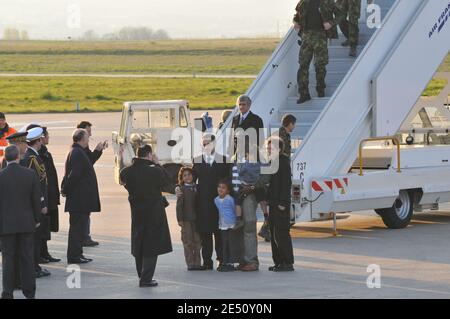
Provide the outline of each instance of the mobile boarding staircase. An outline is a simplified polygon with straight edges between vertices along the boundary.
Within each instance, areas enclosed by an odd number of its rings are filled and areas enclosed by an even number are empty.
[[[253,100],[252,111],[260,116],[271,131],[279,129],[282,115],[289,113],[295,115],[298,120],[296,128],[292,135],[296,150],[292,157],[293,182],[300,187],[301,198],[298,205],[292,205],[297,222],[324,219],[323,214],[313,208],[312,202],[316,199],[312,183],[317,177],[346,175],[358,156],[358,147],[363,140],[373,137],[391,136],[397,134],[403,124],[450,49],[450,0],[374,0],[369,6],[363,0],[362,15],[360,22],[360,43],[356,60],[348,56],[349,49],[341,46],[343,36],[329,43],[330,62],[328,66],[326,98],[318,98],[315,94],[315,75],[313,63],[310,72],[310,89],[313,99],[301,105],[297,105],[297,79],[299,46],[297,33],[291,29],[280,44],[247,93]],[[219,134],[218,144],[228,139],[226,128],[231,127],[231,116]],[[380,17],[381,24],[374,28],[369,27]],[[236,108],[233,115],[238,114]]]

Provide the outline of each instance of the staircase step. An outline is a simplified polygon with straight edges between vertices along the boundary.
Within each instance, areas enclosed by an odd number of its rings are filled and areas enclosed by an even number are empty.
[[[329,63],[326,68],[327,68],[327,72],[348,72],[354,63],[356,59],[348,57],[348,60],[347,58],[341,59],[333,59],[329,61]],[[315,71],[314,61],[313,61],[310,66],[310,71]]]
[[[318,108],[322,107],[327,104],[330,99],[330,97],[326,97],[322,98],[314,97],[310,100],[306,102],[301,104],[297,104],[297,97],[288,97],[286,105],[287,109],[296,109],[296,106],[304,108]]]
[[[281,121],[282,117],[286,114],[290,114],[294,115],[297,119],[298,122],[313,122],[318,118],[322,111],[322,108],[310,109],[303,109],[301,105],[298,105],[298,107],[296,110],[290,109],[284,110],[279,112],[279,120]]]
[[[328,85],[326,89],[325,88],[325,93],[326,97],[331,97],[337,89],[338,87],[338,85]],[[312,98],[317,98],[317,92],[315,87],[315,83],[314,85],[310,85],[310,94]],[[298,96],[298,87],[296,86],[294,91],[292,91],[293,96],[292,94],[290,97],[294,98],[294,96],[297,100]]]
[[[349,56],[349,52],[350,48],[341,46],[341,42],[337,42],[335,43],[339,45],[329,47],[329,54],[330,60],[333,59],[341,59],[350,58]],[[365,47],[364,45],[358,45],[357,49],[358,53],[358,54],[362,52]]]
[[[332,86],[337,86],[341,83],[348,71],[348,70],[341,72],[335,71],[331,71],[327,72],[326,79],[326,85],[331,87]],[[310,86],[315,88],[316,84],[316,77],[315,72],[310,72],[309,76],[310,82]]]

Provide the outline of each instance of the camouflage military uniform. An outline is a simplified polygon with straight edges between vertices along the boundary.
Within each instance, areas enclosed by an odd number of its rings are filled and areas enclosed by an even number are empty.
[[[320,0],[319,9],[319,13],[322,21],[320,30],[313,29],[308,29],[307,24],[308,14],[308,7],[313,0],[301,0],[296,7],[296,14],[293,21],[300,26],[300,30],[299,34],[302,40],[299,58],[300,67],[298,73],[298,79],[299,91],[301,98],[310,99],[309,88],[309,68],[313,58],[315,59],[316,81],[317,83],[316,88],[318,92],[323,94],[326,86],[325,82],[326,72],[326,67],[329,60],[328,55],[327,38],[337,38],[337,33],[336,24],[334,18],[335,9],[333,0]],[[322,24],[328,22],[334,27],[326,32]]]
[[[339,12],[338,20],[340,29],[348,41],[348,45],[354,48],[358,45],[359,39],[359,21],[361,13],[361,0],[336,0],[336,6]]]
[[[286,128],[282,126],[279,131],[279,137],[284,143],[284,147],[282,151],[282,155],[283,154],[290,158],[291,156],[292,149],[291,142],[291,137],[290,133],[287,132]]]

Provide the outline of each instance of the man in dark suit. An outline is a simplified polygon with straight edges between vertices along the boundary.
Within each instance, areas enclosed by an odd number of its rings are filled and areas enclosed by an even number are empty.
[[[246,139],[246,144],[248,144],[259,145],[260,141],[260,130],[264,128],[263,120],[258,116],[250,111],[252,103],[251,98],[245,95],[241,95],[237,100],[237,104],[239,108],[239,114],[233,118],[232,127],[234,131],[241,129],[245,131],[248,135]],[[256,134],[256,141],[250,141],[249,135]],[[236,144],[236,140],[234,140],[234,145],[233,154],[235,154],[237,146]],[[246,145],[246,150],[249,147]],[[251,131],[253,129],[253,133]]]
[[[19,158],[22,159],[22,158],[26,152],[27,148],[26,138],[27,136],[27,132],[21,132],[19,133],[15,133],[6,137],[7,142],[8,140],[8,145],[15,145],[18,147],[19,151]],[[3,157],[3,159],[0,164],[0,171],[6,168],[7,167],[7,163],[6,158]],[[0,252],[1,250],[1,239],[0,241]]]
[[[93,260],[83,256],[83,244],[86,226],[91,212],[100,212],[101,208],[99,195],[98,184],[94,167],[85,150],[89,142],[89,137],[87,131],[83,129],[76,129],[73,134],[73,145],[67,157],[65,165],[65,175],[62,183],[61,192],[66,198],[65,209],[70,215],[70,222],[67,256],[68,263],[75,264],[85,264]]]
[[[197,188],[199,201],[197,203],[197,212],[196,225],[202,241],[202,248],[203,268],[207,270],[213,269],[212,255],[215,246],[216,255],[219,265],[222,261],[222,244],[220,238],[220,233],[218,228],[219,222],[219,217],[217,208],[213,200],[218,196],[217,189],[218,182],[230,176],[230,168],[224,157],[215,152],[215,136],[211,134],[205,134],[202,139],[203,147],[203,156],[195,158],[193,167],[194,175],[198,185]]]
[[[102,155],[104,150],[109,146],[106,140],[97,144],[96,148],[92,151],[88,145],[85,149],[87,155],[91,161],[93,166],[99,159]],[[99,242],[93,240],[91,236],[90,228],[91,222],[90,215],[88,221],[85,228],[83,247],[94,247],[99,245]],[[83,129],[87,131],[89,138],[92,136],[92,123],[86,121],[82,121],[77,125],[77,129]]]
[[[167,202],[162,195],[162,191],[164,187],[169,181],[164,169],[159,165],[157,157],[152,154],[151,146],[147,145],[138,149],[138,153],[131,166],[123,169],[120,175],[121,182],[128,191],[132,215],[132,254],[135,258],[137,272],[140,279],[139,285],[141,288],[158,286],[158,284],[153,278],[156,266],[158,256],[172,252],[171,238],[165,210]]]
[[[2,298],[7,299],[12,299],[14,289],[16,285],[16,272],[20,272],[21,284],[23,294],[28,298],[34,298],[36,289],[35,276],[34,253],[34,233],[39,221],[41,214],[41,194],[40,185],[38,177],[34,172],[19,165],[20,156],[19,149],[15,146],[10,146],[6,148],[5,153],[8,164],[6,168],[0,172],[0,234],[2,241],[2,254],[3,286]]]
[[[39,265],[40,261],[42,240],[49,236],[48,207],[47,184],[47,177],[44,163],[39,153],[42,143],[43,130],[40,126],[27,130],[27,140],[28,148],[21,162],[21,165],[34,171],[37,175],[40,181],[42,214],[40,220],[40,226],[36,229],[34,242],[35,256],[35,261],[36,277],[38,278],[50,276],[50,272]]]

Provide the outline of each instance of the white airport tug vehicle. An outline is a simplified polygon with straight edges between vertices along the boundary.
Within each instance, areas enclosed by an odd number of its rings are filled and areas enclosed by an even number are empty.
[[[279,129],[282,116],[289,113],[295,115],[298,121],[295,129],[291,136],[293,144],[292,165],[293,180],[291,214],[293,223],[334,219],[334,231],[338,214],[372,209],[380,215],[387,227],[395,229],[406,227],[410,222],[414,212],[438,209],[441,203],[450,202],[450,159],[449,126],[450,112],[445,108],[450,92],[450,75],[436,72],[450,49],[450,0],[376,0],[361,12],[359,56],[356,60],[348,57],[348,49],[341,46],[342,38],[330,42],[326,98],[313,96],[312,101],[297,105],[298,34],[291,28],[246,94],[253,99],[252,111],[261,117],[270,134]],[[124,165],[129,165],[134,153],[133,148],[141,142],[150,143],[164,162],[173,144],[170,131],[179,127],[189,127],[188,103],[184,101],[130,102],[124,105],[120,133],[113,133],[113,143],[116,153],[116,172]],[[433,77],[445,79],[448,84],[435,99],[421,100],[421,95]],[[236,108],[217,135],[217,149],[228,149],[220,141],[228,141],[232,118],[238,112]],[[313,67],[310,71],[310,91],[314,95],[315,87]],[[165,162],[165,165],[175,171],[179,168],[180,163]],[[444,118],[444,125],[436,125],[436,118]],[[368,22],[381,18],[380,26]]]
[[[115,179],[116,183],[120,183],[119,178],[121,169],[132,164],[132,160],[135,156],[137,148],[146,144],[151,145],[158,157],[160,162],[169,174],[174,183],[179,170],[182,164],[189,164],[191,161],[181,159],[174,162],[171,155],[173,146],[174,148],[177,142],[172,140],[172,133],[174,129],[181,128],[191,129],[189,107],[188,101],[182,100],[175,100],[171,101],[156,101],[126,102],[123,107],[120,128],[118,132],[113,132],[112,137],[112,144],[115,155]]]

